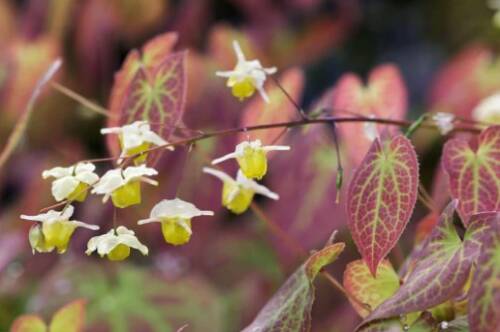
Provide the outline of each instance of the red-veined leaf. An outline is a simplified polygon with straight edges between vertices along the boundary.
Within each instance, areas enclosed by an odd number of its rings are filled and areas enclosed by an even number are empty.
[[[469,293],[468,310],[468,318],[470,327],[472,332],[492,332],[500,326],[500,213],[486,213],[484,217],[471,222],[471,228],[476,223],[482,223],[478,228],[482,228],[481,232],[476,236],[478,242],[481,246],[477,260],[476,268]]]
[[[399,288],[399,277],[388,260],[384,260],[379,264],[377,269],[376,278],[371,274],[367,265],[363,260],[357,260],[348,264],[344,272],[343,283],[344,287],[348,293],[358,301],[369,306],[371,309],[375,308],[387,299],[391,297]],[[366,317],[370,312],[356,301],[350,301],[354,308],[361,317]]]
[[[170,56],[173,48],[177,41],[178,37],[176,33],[172,32],[168,32],[160,35],[153,38],[144,45],[141,52],[135,49],[128,54],[120,70],[116,73],[109,101],[109,108],[110,116],[107,123],[107,127],[114,127],[124,125],[129,118],[127,114],[128,110],[130,95],[136,92],[131,87],[137,77],[147,76],[152,83],[156,82],[155,74],[165,70],[169,66],[175,65]],[[179,68],[171,78],[181,82],[183,98],[179,99],[177,107],[182,115],[186,90],[186,82],[184,64],[185,53],[180,53],[182,56],[182,63],[180,68],[175,66],[171,68]],[[108,135],[106,138],[109,151],[114,156],[119,156],[119,149],[118,140],[115,135]],[[172,86],[166,86],[165,90],[169,91]],[[177,112],[169,109],[165,112]],[[143,74],[138,72],[143,69]]]
[[[345,246],[344,243],[335,243],[315,253],[292,275],[263,308],[252,323],[242,331],[245,332],[306,332],[310,331],[311,319],[310,313],[315,296],[313,282],[316,276],[322,268],[334,261],[343,250]]]
[[[245,107],[240,124],[242,127],[254,125],[276,123],[289,121],[298,117],[298,112],[294,106],[287,98],[281,90],[269,79],[265,87],[267,93],[269,97],[269,103],[265,102],[260,95],[256,94],[248,105]],[[286,71],[280,76],[279,81],[282,86],[295,101],[299,104],[302,95],[304,80],[303,72],[297,68],[293,68]],[[268,130],[255,131],[247,133],[243,132],[239,137],[240,141],[246,140],[250,135],[251,140],[260,139],[264,145],[279,144],[276,140],[283,132],[282,127]]]
[[[368,117],[372,116],[396,119],[404,119],[407,107],[407,91],[399,70],[396,66],[390,64],[386,64],[377,67],[370,73],[366,87],[358,75],[351,73],[343,75],[336,85],[332,103],[333,109],[333,114],[337,116],[349,116],[355,113],[359,115]],[[344,123],[339,126],[340,134],[347,146],[350,159],[355,165],[359,164],[368,150],[372,142],[368,138],[361,134],[365,125],[361,123]],[[378,126],[380,132],[384,126]]]
[[[83,330],[85,318],[85,312],[86,300],[76,300],[64,306],[57,311],[52,318],[49,328],[49,332],[79,332]]]
[[[11,327],[11,332],[46,332],[47,328],[43,320],[39,316],[35,315],[22,315],[16,319],[13,323]]]
[[[409,325],[407,322],[399,318],[393,318],[375,321],[368,324],[359,329],[358,332],[438,332],[439,330],[438,324],[430,312],[424,312],[417,318],[415,316],[416,320]]]
[[[396,243],[409,220],[417,198],[418,176],[418,164],[416,152],[408,139],[400,135],[382,142],[377,138],[373,143],[364,160],[355,173],[349,187],[347,201],[347,209],[349,220],[349,227],[357,247],[374,276],[379,262],[386,256]]]
[[[479,243],[478,238],[491,216],[487,214],[480,214],[472,217],[476,226],[468,229],[462,242],[453,223],[453,213],[458,202],[452,201],[445,210],[432,233],[424,243],[422,249],[415,258],[414,268],[410,271],[408,277],[397,293],[379,306],[366,318],[363,325],[375,320],[393,317],[409,313],[428,309],[445,302],[459,292],[467,280],[472,263],[477,257],[479,250]]]
[[[453,197],[459,200],[459,212],[464,222],[467,224],[469,216],[475,213],[487,211],[494,211],[500,209],[500,126],[487,127],[477,138],[469,142],[459,138],[449,140],[445,145],[443,153],[443,166],[449,177],[450,190]]]

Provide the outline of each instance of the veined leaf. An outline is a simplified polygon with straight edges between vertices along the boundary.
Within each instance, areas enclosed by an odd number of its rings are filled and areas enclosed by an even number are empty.
[[[132,80],[125,102],[122,114],[121,124],[130,123],[137,120],[145,120],[150,122],[152,129],[165,138],[170,136],[181,117],[184,108],[186,88],[185,71],[185,52],[178,52],[170,55],[159,65],[150,71],[144,68],[140,68]]]
[[[263,308],[252,323],[242,331],[245,332],[306,332],[310,331],[311,320],[310,313],[315,296],[313,282],[316,276],[321,269],[335,260],[345,247],[344,243],[335,243],[315,253],[292,275]]]
[[[16,319],[13,323],[11,327],[11,332],[46,332],[47,328],[43,320],[39,316],[35,315],[22,315]]]
[[[463,244],[453,224],[453,215],[457,202],[453,200],[444,211],[434,230],[424,243],[416,258],[414,268],[410,271],[406,281],[395,295],[383,303],[377,308],[364,320],[363,325],[374,320],[392,317],[408,313],[429,309],[448,300],[460,290],[468,278],[471,265],[477,254],[477,246],[472,240],[477,229],[471,229],[467,231]]]
[[[377,67],[370,73],[366,87],[358,75],[351,73],[346,74],[341,77],[335,87],[332,103],[333,109],[333,115],[340,116],[351,116],[355,113],[367,117],[373,116],[397,119],[404,119],[407,107],[407,90],[399,70],[396,66],[390,64],[386,64]],[[364,124],[360,123],[344,123],[339,126],[340,135],[344,140],[348,149],[349,156],[354,165],[358,165],[362,161],[364,156],[369,149],[372,142],[366,137],[359,133],[363,133]],[[378,126],[379,130],[383,129],[383,126]]]
[[[469,216],[475,213],[487,211],[494,211],[500,209],[500,126],[494,126],[486,128],[479,136],[478,139],[469,143],[461,138],[449,140],[445,145],[443,153],[443,166],[449,177],[449,181],[452,197],[459,200],[459,212],[464,222],[467,224]]]
[[[185,64],[185,52],[178,53],[177,57],[173,57],[172,50],[178,38],[176,33],[169,32],[155,37],[146,43],[140,52],[134,49],[128,55],[124,62],[120,71],[116,73],[109,102],[109,108],[110,116],[107,123],[108,127],[121,126],[131,120],[141,120],[141,118],[134,119],[130,117],[130,101],[135,99],[140,100],[134,94],[139,92],[131,87],[137,79],[145,79],[152,88],[154,94],[168,93],[171,101],[175,99],[175,103],[167,102],[162,97],[158,98],[167,103],[161,106],[163,114],[172,113],[174,118],[181,116],[183,111],[186,91]],[[119,146],[117,137],[109,134],[106,139],[109,151],[114,156],[119,156]],[[168,71],[169,78],[163,82],[164,86],[154,86],[163,80]],[[179,64],[178,55],[182,55],[181,63]],[[146,92],[145,98],[152,95]],[[169,134],[167,132],[163,132],[159,135]],[[176,90],[180,88],[182,92]],[[158,125],[153,129],[158,129]]]
[[[257,94],[245,108],[243,114],[240,124],[243,127],[253,125],[276,123],[289,121],[299,117],[298,112],[293,105],[276,85],[269,80],[268,84],[266,84],[265,89],[269,97],[269,103],[267,103]],[[292,68],[283,73],[279,78],[279,82],[296,103],[300,103],[304,84],[304,76],[302,71],[297,68]],[[244,132],[239,135],[239,141],[247,140],[249,135],[252,140],[260,139],[264,145],[275,144],[280,144],[276,140],[283,132],[283,128],[275,128],[275,129],[256,131],[247,133]]]
[[[367,265],[363,260],[357,260],[348,264],[344,272],[343,283],[344,287],[349,294],[360,302],[368,305],[373,309],[377,307],[384,301],[392,296],[399,288],[399,277],[388,260],[384,260],[379,264],[377,269],[376,278],[371,274]],[[361,317],[365,317],[369,314],[368,310],[355,301],[351,301],[351,304]]]
[[[439,332],[438,324],[429,312],[423,312],[410,326],[406,322],[402,321],[398,318],[393,318],[381,320],[374,321],[362,327],[358,332]]]
[[[410,141],[406,138],[400,135],[382,142],[378,139],[375,140],[362,163],[356,171],[349,187],[347,202],[347,210],[349,218],[349,227],[357,247],[374,276],[379,262],[386,256],[396,243],[409,220],[417,198],[418,176],[418,163],[416,153]]]
[[[85,317],[85,300],[76,300],[64,306],[56,312],[52,318],[49,328],[49,332],[79,332],[83,330]]]
[[[485,213],[483,217],[476,220],[471,220],[471,227],[475,226],[478,222],[481,225],[475,229],[482,229],[476,233],[476,237],[481,246],[471,287],[469,292],[468,315],[469,324],[472,332],[489,332],[493,331],[500,326],[500,213]]]

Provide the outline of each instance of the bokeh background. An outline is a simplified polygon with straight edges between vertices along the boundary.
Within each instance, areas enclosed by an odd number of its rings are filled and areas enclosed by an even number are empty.
[[[306,111],[331,89],[341,75],[352,70],[364,77],[378,64],[392,62],[401,70],[409,95],[408,119],[416,119],[423,111],[444,110],[468,118],[477,102],[500,87],[495,51],[500,43],[500,32],[492,24],[493,11],[481,0],[288,0],[177,0],[46,0],[16,1],[0,0],[0,144],[2,148],[23,111],[36,81],[58,55],[65,61],[55,80],[106,108],[115,76],[128,52],[157,35],[171,30],[179,33],[175,50],[188,49],[187,69],[188,93],[183,125],[188,128],[206,131],[240,126],[242,114],[250,108],[263,107],[258,101],[239,102],[233,98],[222,80],[215,77],[214,71],[233,67],[235,60],[230,42],[238,38],[249,57],[258,57],[265,66],[275,65],[288,76],[286,85]],[[41,171],[60,165],[69,165],[79,160],[108,156],[105,141],[99,133],[107,119],[49,87],[37,103],[22,141],[0,173],[0,331],[7,331],[12,321],[22,313],[35,312],[47,318],[60,306],[79,297],[87,299],[87,331],[173,331],[187,323],[186,331],[237,331],[248,324],[273,293],[303,260],[291,244],[271,232],[262,217],[251,211],[236,217],[220,207],[220,184],[200,171],[213,158],[228,153],[242,136],[230,136],[200,142],[191,151],[181,148],[163,156],[158,166],[161,186],[146,188],[142,205],[118,212],[118,222],[134,229],[151,251],[147,258],[135,253],[124,263],[116,263],[83,254],[91,231],[77,230],[67,254],[32,254],[27,238],[30,223],[19,220],[19,214],[35,214],[39,209],[53,204],[49,181],[42,180]],[[335,204],[336,159],[329,130],[317,127],[290,131],[281,142],[292,145],[292,152],[273,155],[265,184],[282,196],[279,201],[256,200],[266,215],[306,251],[321,247],[335,229],[339,230],[337,237],[349,245],[339,260],[328,269],[340,281],[346,262],[359,258],[346,227],[343,204]],[[136,227],[136,221],[148,215],[152,206],[161,199],[177,196],[217,213],[215,217],[194,219],[192,242],[178,249],[164,243],[159,227]],[[317,297],[313,310],[313,331],[349,331],[361,320],[341,293],[319,278]],[[435,132],[418,132],[414,141],[419,153],[423,183],[439,208],[446,200],[446,188],[437,166],[443,139]],[[102,231],[111,228],[113,209],[92,196],[76,210],[76,219],[100,225]],[[419,202],[413,217],[400,242],[404,254],[413,244],[418,221],[430,211]],[[270,107],[277,111],[291,106],[285,101]],[[236,165],[229,163],[222,168],[234,174]],[[345,162],[347,180],[354,165]],[[101,173],[112,165],[98,164]],[[389,257],[398,266],[401,257]],[[341,142],[344,152],[350,143]],[[178,137],[190,136],[185,130]]]

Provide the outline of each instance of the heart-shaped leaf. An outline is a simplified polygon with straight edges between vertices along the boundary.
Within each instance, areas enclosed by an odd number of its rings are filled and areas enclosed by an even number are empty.
[[[371,274],[367,265],[363,260],[357,260],[348,264],[344,272],[343,283],[344,287],[348,293],[358,301],[350,301],[354,308],[362,318],[368,316],[369,312],[366,308],[360,305],[359,302],[367,305],[372,309],[377,307],[383,302],[399,290],[399,277],[388,260],[384,260],[379,264],[377,269],[376,278]]]
[[[240,124],[242,127],[254,125],[276,123],[289,121],[298,117],[298,112],[294,106],[287,98],[285,94],[273,82],[269,82],[264,86],[269,97],[269,103],[266,103],[258,94],[253,98],[249,104],[245,107]],[[278,80],[283,87],[295,102],[300,103],[304,84],[304,76],[302,71],[297,68],[292,68],[284,72]],[[276,128],[274,129],[256,131],[247,133],[243,132],[239,137],[239,141],[247,140],[250,135],[251,140],[260,139],[264,145],[279,144],[277,138],[281,136],[283,132],[283,128]]]
[[[453,213],[458,202],[452,201],[445,210],[432,233],[425,242],[407,279],[396,294],[376,308],[364,321],[363,325],[375,320],[393,317],[404,314],[428,309],[445,302],[459,292],[468,278],[472,263],[478,256],[480,245],[480,234],[484,233],[485,227],[491,220],[492,215],[486,213],[475,215],[470,219],[474,221],[474,227],[469,227],[462,242],[453,223]]]
[[[333,111],[333,115],[340,116],[348,116],[354,113],[367,117],[373,116],[386,118],[399,119],[404,119],[406,114],[407,106],[407,90],[397,66],[386,64],[377,67],[370,73],[366,87],[360,77],[355,74],[351,73],[346,74],[341,77],[335,87],[332,103]],[[344,141],[347,147],[350,160],[356,165],[360,163],[371,145],[372,141],[363,135],[364,124],[360,123],[344,123],[339,126],[340,134]],[[380,132],[383,126],[378,126]]]
[[[477,237],[481,246],[471,287],[469,292],[468,311],[468,318],[470,327],[472,332],[488,332],[493,331],[500,326],[500,212],[493,216],[490,214],[490,218],[479,219],[477,222],[482,222],[483,229],[480,235]],[[473,225],[471,220],[471,228]]]
[[[335,243],[313,254],[307,260],[281,287],[263,308],[252,323],[242,331],[245,332],[306,332],[310,331],[311,319],[310,313],[315,296],[313,282],[316,276],[321,269],[335,260],[345,247],[344,243]]]
[[[43,320],[39,316],[35,315],[22,315],[16,319],[13,323],[11,327],[11,332],[46,332],[47,328]]]
[[[85,300],[78,300],[68,304],[64,306],[56,312],[52,318],[49,328],[49,332],[79,332],[83,330],[85,318],[85,307],[86,303]]]
[[[355,173],[349,187],[347,202],[347,210],[349,218],[349,227],[357,247],[374,277],[379,263],[395,245],[409,220],[417,198],[418,178],[418,165],[417,156],[413,146],[409,140],[400,135],[382,142],[377,138],[373,143],[365,158]]]
[[[138,120],[146,120],[152,123],[152,129],[164,138],[168,138],[181,118],[184,110],[187,87],[187,82],[185,70],[185,64],[186,52],[171,53],[177,39],[177,33],[166,33],[152,39],[143,46],[142,53],[137,50],[132,50],[128,55],[121,69],[115,76],[115,81],[113,86],[109,103],[110,116],[108,120],[107,127],[113,127],[120,126]],[[108,149],[113,156],[119,155],[118,138],[114,135],[108,135],[107,140]]]
[[[459,199],[459,212],[464,222],[468,223],[469,216],[475,213],[487,211],[494,211],[500,209],[500,126],[493,126],[487,128],[480,134],[478,138],[468,142],[460,138],[450,140],[445,144],[443,154],[443,166],[449,177],[450,190],[453,198]]]

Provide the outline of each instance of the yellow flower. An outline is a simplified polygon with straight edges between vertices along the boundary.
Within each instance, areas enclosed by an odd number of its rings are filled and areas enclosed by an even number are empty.
[[[194,205],[177,198],[170,200],[163,200],[154,206],[150,214],[150,218],[138,221],[138,224],[141,225],[153,222],[161,222],[162,231],[165,241],[173,245],[181,245],[187,243],[190,239],[192,233],[191,226],[191,218],[199,216],[213,216],[213,212],[200,210]]]
[[[259,184],[252,180],[245,177],[241,170],[238,172],[236,180],[225,173],[214,169],[205,167],[203,171],[208,174],[212,175],[223,181],[222,200],[222,205],[229,209],[231,211],[236,214],[240,214],[246,211],[250,205],[256,193],[263,195],[274,200],[278,200],[279,196],[264,186]]]
[[[56,167],[42,172],[42,177],[45,179],[52,177],[57,178],[52,183],[52,193],[57,202],[65,199],[83,202],[87,195],[87,188],[91,185],[95,184],[100,178],[94,173],[95,167],[92,163],[78,163],[77,165],[69,167]]]
[[[105,234],[93,237],[88,241],[86,253],[88,255],[97,250],[97,252],[102,258],[106,255],[109,260],[114,261],[120,261],[126,259],[130,254],[130,248],[138,250],[144,255],[148,255],[148,248],[139,241],[132,230],[130,230],[123,226],[119,226],[116,230],[112,229]]]
[[[269,99],[264,89],[264,85],[267,75],[272,75],[277,71],[276,67],[267,68],[263,68],[259,60],[255,60],[247,61],[238,42],[233,40],[233,47],[237,57],[237,63],[235,67],[232,71],[217,71],[216,75],[220,77],[228,78],[227,84],[232,90],[232,94],[239,99],[242,100],[251,96],[254,94],[255,90],[258,90],[263,99],[269,103]]]
[[[33,252],[50,252],[56,248],[57,248],[58,253],[64,253],[67,249],[69,242],[74,231],[78,227],[82,227],[93,230],[97,230],[100,228],[96,225],[92,225],[78,221],[68,219],[72,216],[74,210],[73,206],[69,205],[62,211],[57,211],[51,210],[46,213],[33,216],[21,215],[22,219],[41,222],[43,225],[36,225],[30,229],[29,239]]]
[[[159,146],[168,144],[168,142],[151,130],[150,125],[145,121],[137,121],[130,124],[119,127],[105,128],[101,129],[101,134],[118,134],[122,151],[120,156],[121,158],[138,154],[147,151],[151,145]],[[133,160],[136,165],[142,164],[146,161],[147,153],[140,155]],[[168,147],[168,149],[173,150],[173,147]]]
[[[146,167],[144,164],[140,166],[132,166],[125,169],[117,169],[111,170],[104,174],[98,183],[94,187],[91,193],[104,194],[103,202],[105,202],[111,197],[113,203],[117,208],[122,208],[141,203],[141,186],[140,182],[145,182],[155,186],[159,184],[155,181],[146,177],[147,176],[151,176],[159,174],[155,169]]]
[[[267,172],[267,153],[270,151],[285,151],[290,150],[290,146],[262,146],[262,142],[258,139],[252,142],[248,141],[244,141],[236,146],[235,151],[212,161],[212,166],[227,160],[235,158],[237,161],[241,170],[246,177],[250,179],[256,179],[260,180]]]

